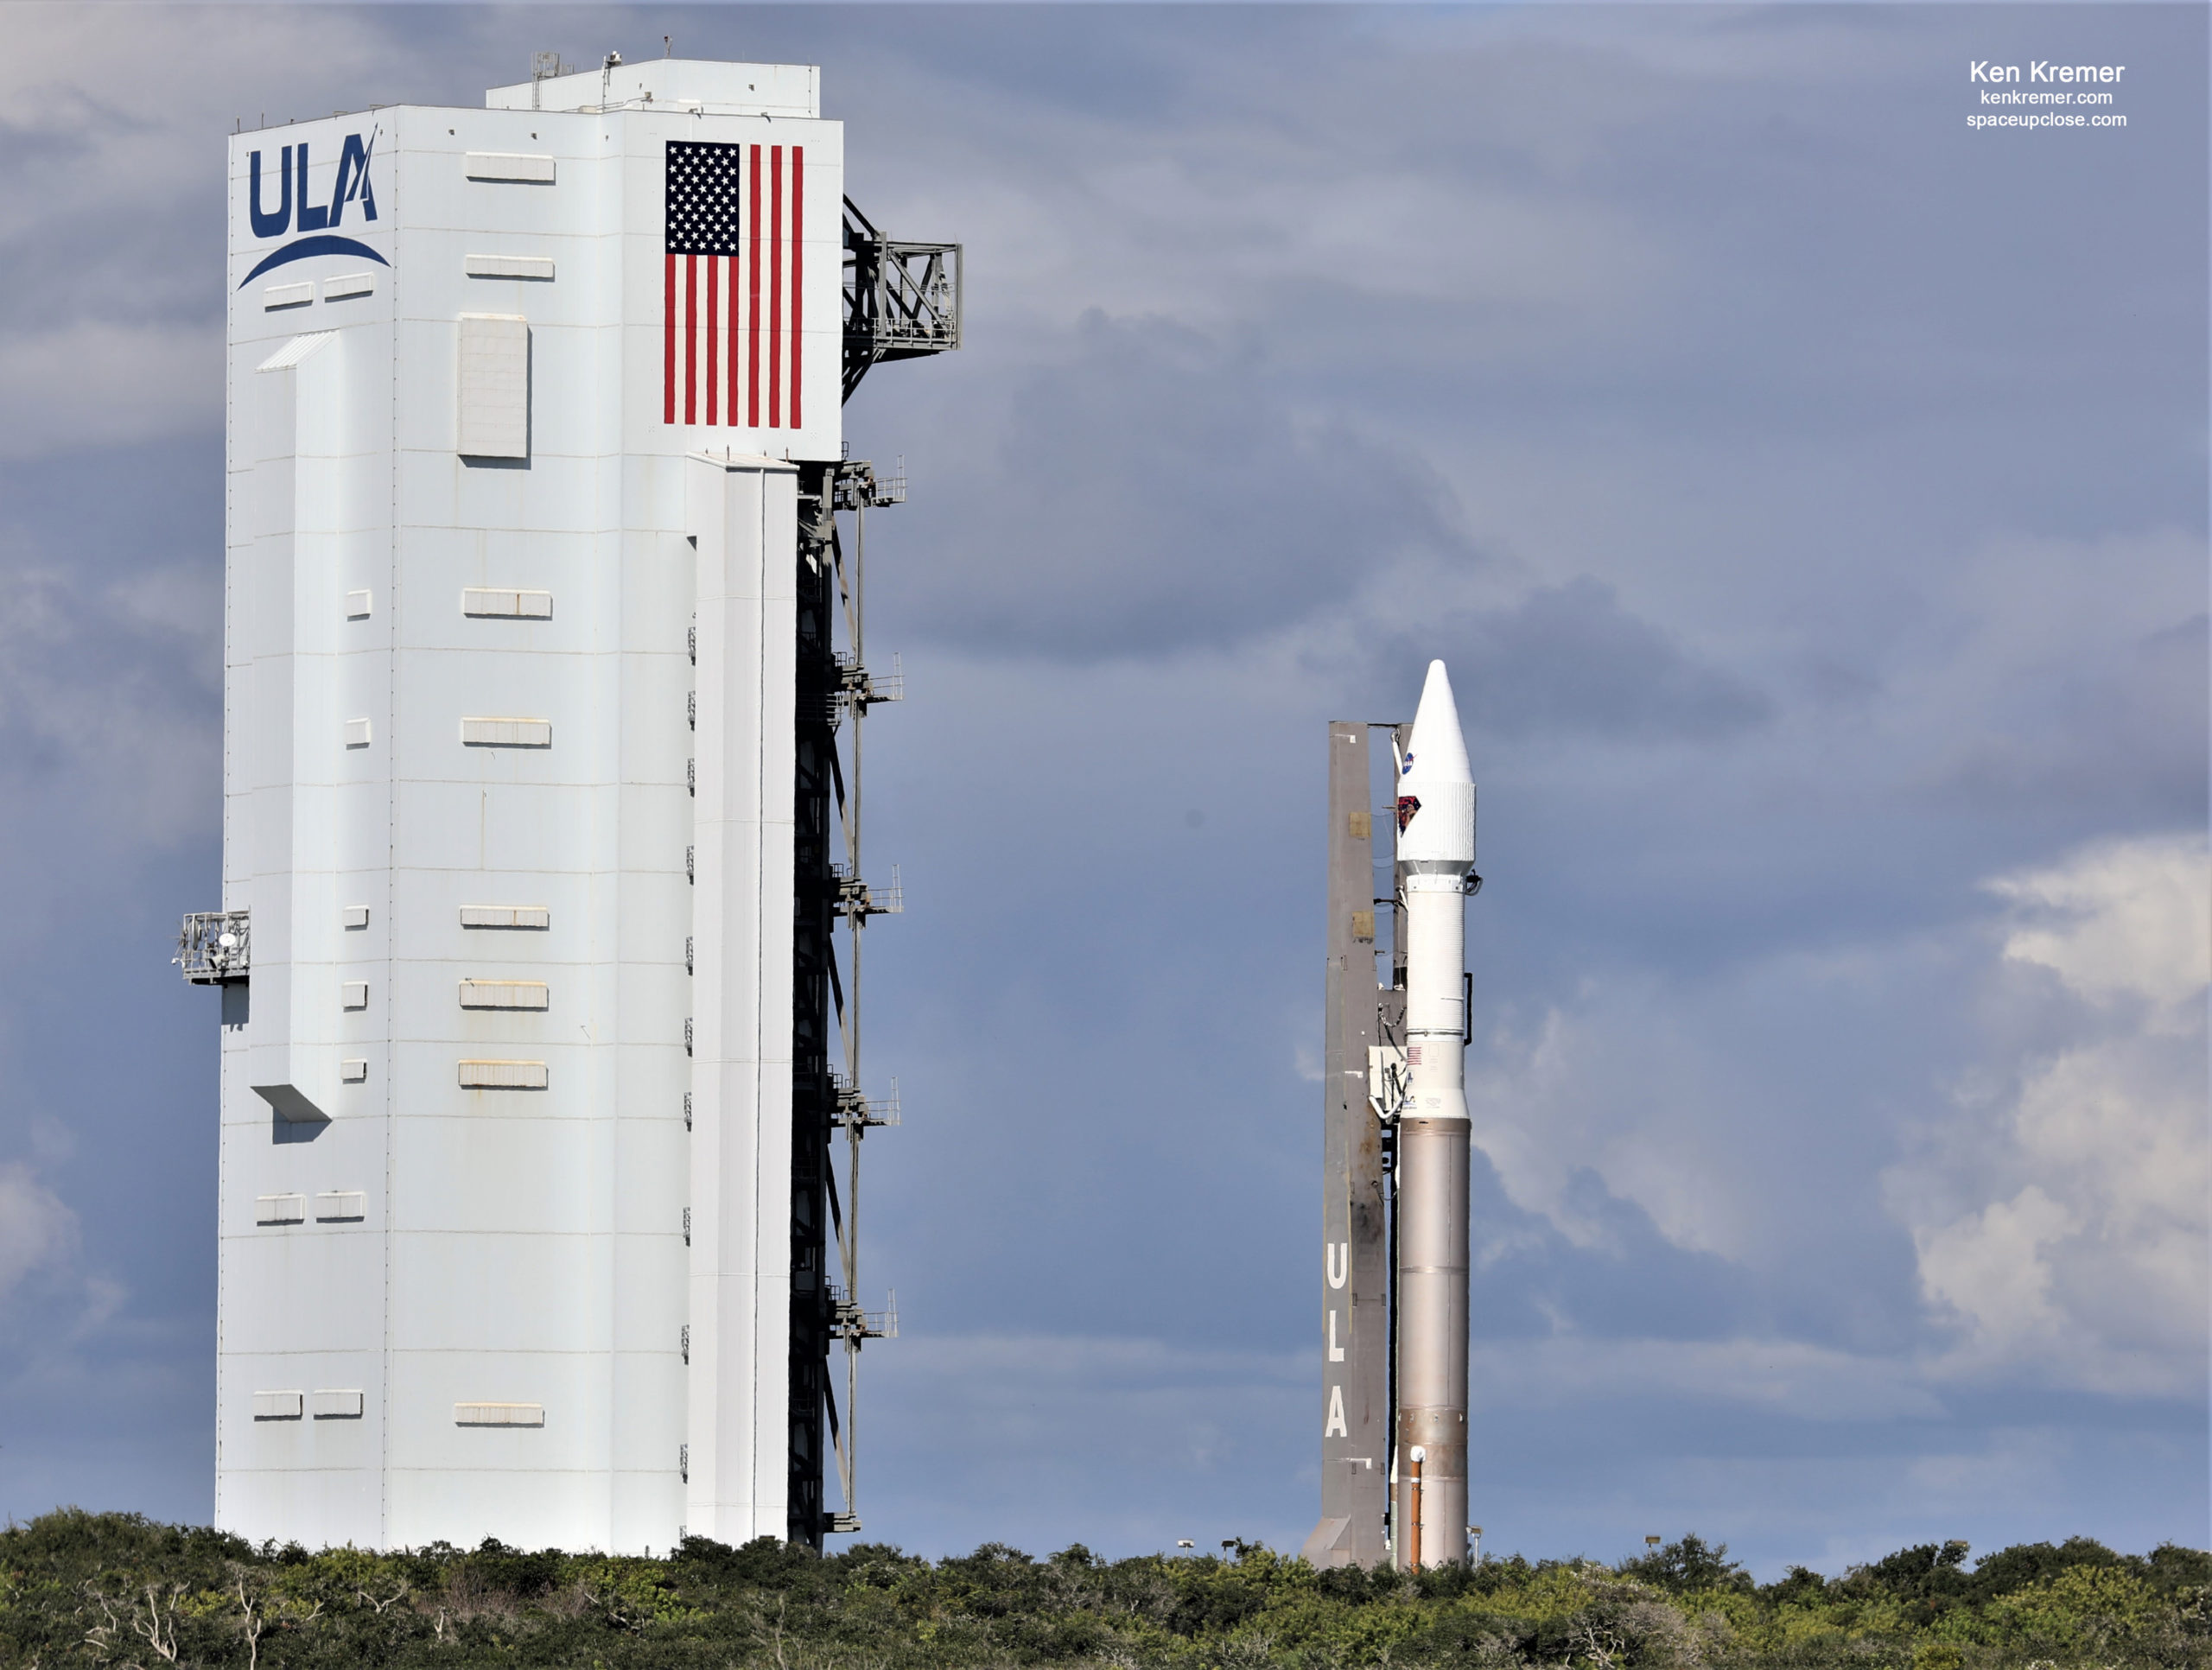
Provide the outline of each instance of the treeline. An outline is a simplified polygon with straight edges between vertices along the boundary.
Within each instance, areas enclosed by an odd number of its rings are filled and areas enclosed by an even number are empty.
[[[2167,1544],[2144,1556],[2120,1554],[2088,1539],[2012,1546],[1970,1564],[1963,1541],[1908,1548],[1831,1580],[1802,1567],[1760,1586],[1726,1553],[1693,1536],[1623,1564],[1513,1559],[1408,1578],[1385,1571],[1319,1571],[1257,1545],[1236,1544],[1230,1557],[1100,1559],[1078,1545],[1040,1560],[998,1544],[935,1562],[872,1544],[819,1558],[766,1539],[736,1548],[690,1538],[666,1559],[445,1546],[388,1554],[253,1544],[213,1530],[65,1509],[0,1532],[0,1665],[42,1670],[79,1666],[308,1670],[312,1667],[528,1667],[530,1670],[968,1670],[1039,1665],[1192,1670],[1281,1665],[1304,1670],[1413,1670],[1418,1667],[1851,1667],[1853,1670],[2212,1669],[2212,1555]]]

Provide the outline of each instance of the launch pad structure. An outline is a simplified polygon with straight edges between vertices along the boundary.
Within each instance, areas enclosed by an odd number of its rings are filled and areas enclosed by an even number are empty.
[[[392,105],[231,138],[223,908],[185,918],[177,960],[222,995],[216,1523],[252,1539],[370,1547],[502,1540],[614,1552],[857,1532],[859,1356],[897,1320],[861,1301],[861,1160],[867,1132],[899,1122],[898,1096],[863,1089],[862,954],[868,923],[904,903],[863,871],[863,729],[901,687],[867,660],[867,519],[905,498],[904,477],[847,457],[841,408],[874,365],[961,346],[961,246],[890,239],[845,195],[842,124],[823,118],[817,67],[608,56],[579,73],[542,54],[530,81],[489,91],[483,109]]]
[[[1377,894],[1375,873],[1378,844],[1388,860],[1395,828],[1387,816],[1376,831],[1370,733],[1379,728],[1395,740],[1399,727],[1333,721],[1328,727],[1328,835],[1324,1058],[1324,1394],[1320,1520],[1302,1551],[1314,1564],[1373,1565],[1388,1558],[1395,1387],[1390,1177],[1395,1133],[1370,1106],[1370,1060],[1384,1045],[1403,1046],[1405,935],[1396,928],[1397,901]],[[1382,986],[1376,979],[1378,910],[1391,912],[1392,977]]]
[[[1482,884],[1473,873],[1475,793],[1446,674],[1433,663],[1414,723],[1333,721],[1328,726],[1326,915],[1324,1041],[1321,1513],[1300,1553],[1319,1566],[1390,1563],[1403,1570],[1456,1563],[1466,1558],[1469,1433],[1467,1403],[1469,1145],[1462,1057],[1471,1005],[1464,943],[1464,903]],[[1391,752],[1392,799],[1376,807],[1373,738],[1381,735]],[[1388,922],[1389,974],[1379,979],[1378,923]],[[1379,890],[1377,861],[1392,879]]]

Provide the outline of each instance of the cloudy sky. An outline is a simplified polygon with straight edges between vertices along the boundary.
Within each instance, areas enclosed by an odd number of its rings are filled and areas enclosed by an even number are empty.
[[[874,641],[902,652],[910,696],[871,733],[873,848],[902,867],[909,907],[870,937],[874,1070],[899,1076],[906,1123],[870,1142],[870,1283],[896,1286],[906,1337],[868,1351],[862,1502],[870,1534],[933,1553],[992,1540],[1122,1553],[1241,1534],[1295,1547],[1314,1518],[1324,721],[1408,715],[1431,655],[1452,664],[1483,798],[1475,962],[1475,1505],[1491,1550],[1618,1557],[1650,1533],[1724,1538],[1765,1575],[1957,1535],[1980,1548],[2082,1532],[2128,1548],[2207,1539],[2207,13],[2199,6],[1835,7],[10,10],[0,89],[0,834],[14,950],[0,964],[0,1514],[73,1502],[203,1520],[212,1508],[216,1006],[166,965],[177,913],[218,902],[223,143],[233,123],[397,102],[473,104],[544,49],[814,61],[848,135],[851,193],[893,235],[965,240],[969,347],[946,360],[879,369],[848,410],[855,456],[906,460],[912,499],[871,524]],[[1972,60],[2125,62],[2120,130],[1972,132]]]

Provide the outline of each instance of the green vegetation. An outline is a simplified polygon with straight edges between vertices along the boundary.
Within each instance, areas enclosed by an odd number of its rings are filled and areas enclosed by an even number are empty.
[[[49,1670],[81,1666],[303,1670],[309,1667],[557,1667],[587,1670],[957,1670],[1035,1665],[1188,1670],[1268,1666],[1325,1670],[1427,1667],[1851,1667],[1853,1670],[2022,1670],[2212,1667],[2212,1555],[2168,1545],[2146,1556],[2120,1555],[2088,1539],[2011,1547],[1968,1566],[1963,1541],[1910,1548],[1832,1580],[1802,1567],[1760,1587],[1719,1546],[1692,1536],[1623,1565],[1516,1559],[1406,1579],[1385,1572],[1318,1571],[1256,1545],[1236,1545],[1233,1558],[1100,1559],[1078,1545],[1040,1561],[1000,1545],[935,1563],[872,1544],[819,1559],[765,1539],[736,1549],[692,1538],[667,1560],[444,1546],[389,1555],[254,1545],[214,1531],[65,1509],[0,1533],[0,1665]]]

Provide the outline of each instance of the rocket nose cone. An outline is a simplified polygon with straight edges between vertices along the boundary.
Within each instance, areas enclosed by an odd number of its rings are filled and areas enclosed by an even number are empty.
[[[1431,661],[1412,729],[1408,749],[1408,773],[1433,783],[1469,783],[1472,781],[1467,752],[1447,671],[1441,659]]]

